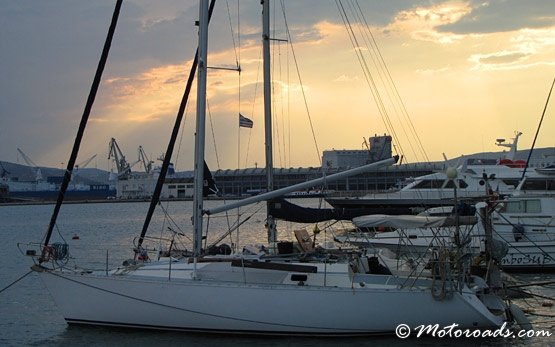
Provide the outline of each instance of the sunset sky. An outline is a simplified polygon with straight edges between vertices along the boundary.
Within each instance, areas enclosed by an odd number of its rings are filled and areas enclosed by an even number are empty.
[[[287,40],[286,21],[292,42],[272,41],[275,167],[319,166],[323,149],[362,149],[363,138],[395,131],[394,145],[409,161],[442,160],[442,152],[449,158],[481,151],[496,151],[495,138],[513,138],[515,130],[522,131],[519,148],[530,148],[555,74],[555,2],[551,0],[411,1],[398,0],[286,1],[272,3],[272,38]],[[115,1],[57,0],[1,0],[0,19],[0,160],[24,163],[17,153],[19,147],[40,166],[60,167],[67,162],[107,32]],[[99,154],[91,166],[109,170],[108,141],[114,136],[130,162],[137,160],[137,148],[141,145],[153,159],[165,151],[197,44],[198,2],[190,0],[125,0],[114,41],[77,162]],[[260,0],[219,0],[210,26],[208,66],[233,68],[238,60],[243,71],[211,70],[208,77],[208,102],[211,116],[207,123],[206,154],[210,169],[264,166],[261,68],[261,9]],[[178,170],[187,170],[193,167],[193,143],[195,98],[193,94],[174,161]],[[550,101],[536,147],[555,147],[555,100]],[[383,85],[387,71],[374,66],[379,57],[371,48],[372,34],[394,84]],[[238,128],[238,112],[254,121],[253,129]],[[339,12],[342,5],[355,36],[351,38]],[[394,97],[395,88],[402,103]],[[360,6],[362,14],[352,11]]]

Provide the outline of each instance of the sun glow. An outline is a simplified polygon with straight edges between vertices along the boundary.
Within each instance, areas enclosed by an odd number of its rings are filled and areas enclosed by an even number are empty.
[[[426,7],[407,9],[396,14],[390,23],[370,28],[377,42],[415,127],[431,159],[440,160],[443,152],[451,156],[486,150],[496,150],[491,140],[511,133],[517,129],[523,131],[522,146],[526,146],[535,124],[521,120],[524,114],[530,117],[541,99],[543,68],[555,65],[555,29],[522,29],[506,32],[456,34],[443,30],[442,26],[455,23],[473,12],[469,2],[453,1]],[[366,55],[373,54],[364,44],[353,49],[343,25],[326,20],[307,26],[297,25],[293,30],[304,35],[294,39],[301,80],[297,74],[290,48],[285,43],[274,43],[272,56],[274,131],[277,139],[275,153],[277,166],[319,166],[319,155],[315,149],[359,149],[364,137],[387,132],[387,128],[377,108],[375,100],[357,59],[356,52]],[[210,125],[216,140],[207,139],[208,147],[219,147],[222,168],[237,167],[237,140],[242,150],[241,166],[254,166],[264,162],[262,75],[260,44],[252,38],[258,33],[255,29],[245,25],[246,39],[242,40],[241,55],[241,75],[234,71],[209,69],[208,98]],[[170,127],[177,111],[191,62],[150,67],[142,72],[128,75],[113,75],[105,80],[96,111],[91,119],[98,132],[117,132],[123,137],[133,138],[133,133],[145,128]],[[210,50],[209,66],[235,68],[235,50],[231,49]],[[253,130],[237,131],[238,112],[254,120]],[[517,81],[523,78],[538,80],[534,90],[519,90]],[[404,127],[402,118],[389,109],[393,126],[397,129]],[[456,127],[447,126],[453,117],[475,121],[458,122]],[[189,112],[194,113],[195,93],[192,89]],[[514,99],[513,94],[522,95],[533,92],[533,97]],[[464,133],[469,142],[452,141]],[[190,124],[186,134],[191,135],[194,127]],[[373,71],[376,81],[384,77]],[[311,126],[315,129],[316,144],[313,139]],[[354,25],[355,32],[364,29]],[[553,133],[554,129],[546,129],[546,133]],[[246,137],[238,140],[238,133]],[[188,158],[185,167],[190,167]]]

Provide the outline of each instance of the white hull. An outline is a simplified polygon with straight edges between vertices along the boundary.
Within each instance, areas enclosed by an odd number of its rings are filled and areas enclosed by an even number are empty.
[[[518,197],[511,197],[501,201],[492,217],[493,237],[507,244],[508,252],[503,258],[501,264],[505,270],[516,271],[555,271],[555,196],[541,196],[523,195]],[[399,231],[352,234],[348,236],[335,237],[339,241],[365,247],[369,245],[380,248],[386,248],[398,254],[407,254],[421,255],[433,247],[441,246],[448,247],[452,244],[454,229],[445,228],[433,230],[428,228],[404,228]],[[471,245],[475,254],[484,250],[485,233],[483,225],[480,221],[471,229],[461,230],[461,234],[472,238]],[[429,217],[431,222],[433,217]]]
[[[511,241],[512,234],[504,233],[500,239],[507,243],[508,249],[506,256],[502,258],[501,265],[504,270],[515,271],[555,271],[555,240],[530,242],[524,241]],[[430,252],[430,247],[452,242],[449,236],[436,238],[434,239],[430,230],[424,230],[418,229],[405,232],[408,235],[412,235],[412,239],[406,240],[406,236],[400,236],[397,231],[382,233],[373,238],[363,237],[349,237],[343,238],[340,240],[356,245],[366,247],[370,245],[374,247],[388,249],[398,255],[410,255],[419,256]],[[473,254],[479,254],[483,247],[482,237],[476,236],[473,239]]]
[[[540,270],[551,271],[555,271],[555,241],[547,242],[512,242],[508,243],[509,247],[509,250],[507,254],[502,260],[501,264],[503,269],[514,270],[526,270],[535,271]]]
[[[337,208],[362,208],[405,207],[415,211],[423,210],[436,206],[452,206],[454,197],[453,182],[447,176],[445,171],[418,177],[399,191],[393,191],[385,193],[374,193],[359,197],[329,197],[325,200],[331,205]],[[514,195],[527,194],[544,195],[548,196],[553,194],[553,185],[554,180],[553,176],[539,170],[527,170],[525,181],[520,191],[517,189],[523,174],[523,168],[515,168],[502,165],[472,165],[464,165],[458,169],[458,179],[457,195],[458,199],[482,201],[488,194],[484,185],[483,174],[494,175],[495,179],[490,182],[491,189],[501,195]],[[384,213],[399,214],[393,212],[374,212],[378,213]],[[405,214],[411,212],[401,212]]]
[[[437,301],[432,297],[429,286],[399,289],[390,276],[364,275],[357,277],[357,281],[376,280],[383,283],[363,285],[349,282],[347,273],[309,274],[305,286],[290,281],[290,272],[256,270],[246,276],[253,275],[269,283],[244,283],[240,281],[190,280],[189,264],[174,264],[172,271],[180,277],[167,281],[168,271],[153,269],[155,265],[143,267],[140,271],[148,272],[150,267],[154,276],[145,277],[138,275],[104,275],[61,273],[57,271],[43,271],[40,275],[68,323],[159,329],[265,334],[340,335],[356,335],[390,333],[401,323],[414,327],[423,324],[439,324],[443,327],[457,322],[461,327],[474,328],[499,327],[504,319],[493,315],[472,292],[455,293],[449,300]],[[242,278],[244,271],[240,268],[235,271],[235,278]],[[316,285],[324,281],[325,275],[328,286]],[[277,277],[282,278],[281,283],[273,283]],[[228,265],[218,265],[222,269]]]

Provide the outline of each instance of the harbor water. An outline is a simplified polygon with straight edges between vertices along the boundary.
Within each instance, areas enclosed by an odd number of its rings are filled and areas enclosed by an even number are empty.
[[[21,280],[0,293],[0,346],[147,346],[154,345],[165,346],[176,345],[199,346],[244,346],[248,345],[265,346],[404,346],[408,345],[427,346],[453,345],[458,346],[555,346],[555,337],[508,338],[449,338],[429,337],[400,339],[395,336],[383,336],[336,338],[248,336],[154,331],[78,326],[68,326],[59,312],[50,295],[36,274],[28,273],[33,260],[25,255],[28,243],[39,243],[44,236],[54,205],[0,205],[0,243],[2,247],[2,260],[0,270],[0,290],[24,275]],[[70,204],[62,206],[52,242],[65,240],[69,244],[70,260],[67,266],[80,266],[97,269],[121,265],[122,261],[132,257],[133,241],[140,233],[148,206],[146,202],[113,203],[98,203]],[[186,235],[182,247],[190,247],[188,240],[192,234],[191,220],[192,202],[182,201],[162,204],[163,209],[158,208],[149,230],[149,236],[167,235],[168,228]],[[526,289],[542,296],[513,300],[516,304],[528,313],[536,331],[541,330],[555,333],[555,308],[551,306],[555,301],[555,285],[533,286]],[[265,207],[262,203],[241,210],[242,218],[252,215],[248,222],[240,226],[239,245],[261,243],[266,239],[264,220]],[[210,227],[209,240],[213,240],[237,220],[237,211],[232,215],[213,216],[207,223]],[[517,280],[524,282],[555,281],[555,274],[514,274]],[[311,225],[305,226],[279,222],[279,240],[293,240],[293,230],[302,226],[311,230]],[[330,228],[317,235],[320,242],[332,239],[333,234]],[[297,199],[302,205],[314,207],[318,205],[318,199]],[[223,241],[229,244],[238,242],[235,233]],[[218,206],[222,201],[206,201],[207,206]],[[403,307],[391,307],[401,315]],[[356,315],[364,315],[364,312],[352,312]],[[313,305],[326,305],[316,301]],[[333,226],[341,228],[340,223]]]

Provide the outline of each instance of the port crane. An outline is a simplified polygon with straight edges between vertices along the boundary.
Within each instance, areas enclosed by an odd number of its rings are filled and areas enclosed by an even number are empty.
[[[91,161],[97,157],[97,154],[94,154],[93,156],[75,165],[75,167],[76,169],[85,168]]]
[[[152,170],[152,164],[155,162],[151,160],[150,161],[144,150],[142,146],[139,146],[138,151],[139,161],[141,161],[146,173],[150,173]]]
[[[78,163],[74,166],[75,168],[72,179],[72,182],[74,179],[76,182],[78,177],[79,179],[79,173],[80,173],[79,169],[84,169],[91,161],[97,157],[97,154],[95,154],[89,158]]]
[[[131,174],[131,166],[126,160],[115,138],[111,138],[109,145],[109,152],[108,159],[113,159],[116,165],[117,172],[118,176],[118,179],[127,179]]]
[[[30,158],[19,148],[17,148],[17,150],[21,156],[28,166],[33,167],[35,171],[36,175],[36,181],[40,181],[43,179],[41,170],[40,169],[36,163]]]

